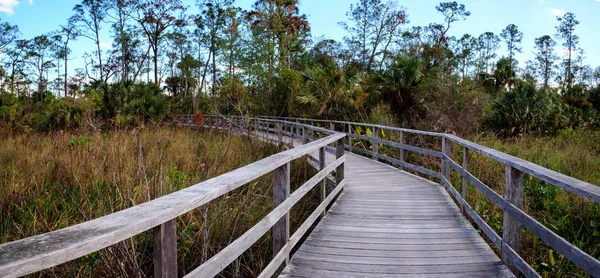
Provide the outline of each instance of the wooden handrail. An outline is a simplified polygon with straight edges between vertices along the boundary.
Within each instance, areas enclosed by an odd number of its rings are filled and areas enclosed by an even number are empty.
[[[343,125],[348,138],[367,140],[373,144],[374,148],[370,151],[362,149],[346,144],[345,148],[356,152],[360,154],[424,174],[432,178],[440,179],[440,183],[446,187],[465,212],[496,246],[501,250],[503,259],[512,271],[516,273],[520,272],[527,277],[540,277],[520,256],[520,249],[521,227],[525,227],[547,244],[577,265],[583,270],[595,277],[600,277],[600,261],[586,253],[556,234],[523,211],[523,174],[527,174],[575,194],[600,204],[600,187],[565,175],[527,161],[449,134],[416,130],[362,123],[313,119],[278,117],[259,117],[248,119],[269,122],[282,122],[299,125],[303,129],[314,130],[320,132],[333,131],[336,124]],[[506,176],[505,197],[501,196],[471,174],[468,170],[468,155],[471,150],[506,165]],[[465,200],[468,184],[473,186],[485,196],[504,211],[503,237],[499,236],[470,206]],[[404,139],[405,133],[436,137],[440,138],[442,142],[442,151],[431,150],[405,144]],[[438,172],[404,161],[405,151],[419,153],[440,159],[442,171]],[[375,146],[379,144],[390,146],[400,150],[400,160],[380,154]],[[449,181],[449,173],[452,168],[462,176],[462,189],[460,194]],[[380,130],[400,131],[400,142],[395,142],[377,137]],[[462,167],[451,158],[451,149],[453,143],[463,148]],[[358,135],[352,133],[351,126],[362,126],[374,128],[373,136]],[[329,124],[329,130],[308,125],[314,122]],[[306,131],[298,136],[306,136]],[[306,137],[305,141],[312,140]]]
[[[173,264],[173,249],[176,257],[176,241],[174,235],[176,218],[252,181],[274,171],[278,171],[283,167],[289,168],[290,162],[332,144],[343,146],[345,134],[330,131],[331,135],[307,144],[282,152],[187,188],[139,205],[73,226],[59,230],[0,245],[0,277],[15,277],[25,275],[49,268],[84,256],[123,241],[143,232],[154,228],[155,240],[155,273],[155,277],[175,277],[177,273],[176,258]],[[342,152],[335,161],[326,167],[294,193],[285,197],[273,211],[239,239],[234,242],[231,248],[227,248],[216,255],[218,263],[211,265],[212,259],[207,262],[211,266],[221,266],[231,258],[231,253],[226,253],[233,248],[236,254],[266,230],[281,218],[282,213],[289,213],[289,209],[308,191],[333,171],[342,171],[345,158]],[[340,191],[344,184],[343,175],[337,172],[336,176],[343,178],[337,181],[335,190],[323,202],[333,200],[332,194]],[[289,178],[274,184],[289,188]],[[235,128],[232,121],[221,127],[230,131]],[[285,247],[290,242],[287,238],[281,245]],[[189,274],[194,277],[195,271]]]

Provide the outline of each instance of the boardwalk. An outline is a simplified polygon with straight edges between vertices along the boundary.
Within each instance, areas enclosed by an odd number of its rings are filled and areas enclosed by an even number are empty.
[[[441,185],[421,178],[368,158],[347,153],[345,176],[346,184],[343,192],[325,216],[293,256],[281,277],[398,277],[402,276],[419,277],[515,277],[511,273],[466,219]],[[328,160],[334,159],[332,155],[327,155]]]

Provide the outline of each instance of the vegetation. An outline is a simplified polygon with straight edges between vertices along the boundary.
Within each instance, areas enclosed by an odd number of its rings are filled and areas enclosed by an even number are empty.
[[[579,45],[577,16],[568,12],[556,19],[556,34],[536,34],[534,49],[522,49],[523,40],[531,40],[514,24],[477,34],[451,35],[457,22],[468,21],[471,14],[467,6],[454,1],[441,3],[434,8],[444,19],[425,26],[410,26],[410,13],[395,0],[356,0],[348,7],[347,20],[339,24],[348,35],[341,41],[311,37],[311,25],[295,0],[256,0],[250,11],[240,9],[233,0],[196,0],[198,11],[195,15],[179,0],[83,0],[73,8],[73,15],[53,32],[23,38],[17,26],[0,21],[0,134],[2,142],[0,159],[3,205],[2,242],[66,226],[113,211],[159,196],[153,184],[162,180],[164,194],[241,165],[227,160],[210,172],[197,168],[212,157],[225,141],[256,160],[266,155],[266,148],[246,149],[249,143],[239,139],[218,140],[215,135],[203,135],[200,146],[188,132],[153,128],[182,114],[203,113],[305,117],[378,123],[432,131],[455,133],[597,185],[600,94],[600,68],[585,64],[585,52]],[[597,207],[538,181],[527,180],[527,212],[598,258]],[[133,238],[134,245],[120,244],[121,253],[109,252],[83,259],[85,275],[97,270],[142,273],[148,265],[148,239]],[[186,240],[209,240],[198,233],[205,215],[192,214],[179,220],[182,244],[182,273],[231,240],[222,235],[210,249],[199,250]],[[579,275],[570,265],[550,263],[551,250],[529,237],[526,257],[539,271],[569,276]],[[250,200],[243,210],[224,200],[217,205],[235,207],[235,217],[258,219],[263,211],[252,206],[256,200],[265,201],[261,182],[233,195]],[[478,177],[501,193],[502,169],[475,155]],[[499,210],[472,192],[473,205],[491,223],[502,223]],[[72,70],[74,41],[92,41],[95,47],[82,58],[85,66]],[[263,243],[253,256],[241,259],[244,268],[231,270],[247,274],[258,269],[267,247]],[[410,153],[408,159],[435,170],[439,163]],[[138,171],[140,149],[147,155],[145,176]],[[101,34],[109,31],[113,45],[109,48],[101,47]],[[518,61],[517,54],[524,51],[536,53],[532,61]],[[406,138],[408,143],[440,145],[420,138]],[[75,275],[76,263],[56,271]],[[226,218],[217,229],[232,234]],[[356,140],[356,147],[369,148],[369,142]],[[121,147],[108,145],[109,140],[125,141]],[[119,168],[124,159],[129,159],[128,168]],[[355,130],[364,135],[371,130]],[[116,262],[125,267],[109,267]],[[23,150],[28,156],[16,157]]]
[[[272,145],[237,136],[215,133],[203,133],[193,130],[158,127],[151,127],[140,130],[99,133],[77,133],[59,132],[48,134],[25,134],[1,138],[4,143],[0,148],[0,160],[3,166],[0,172],[0,216],[0,244],[63,228],[121,210],[173,192],[222,174],[263,158],[275,152]],[[188,273],[234,240],[255,224],[271,210],[271,197],[272,177],[265,176],[177,219],[179,274]],[[152,232],[146,232],[133,238],[82,258],[43,272],[49,276],[112,276],[116,277],[143,276],[152,272]],[[271,240],[268,234],[256,244],[225,272],[232,275],[253,276],[271,259]],[[319,192],[315,190],[292,210],[291,218],[293,227],[299,226],[318,204]],[[301,160],[293,165],[292,189],[297,188],[313,174]]]

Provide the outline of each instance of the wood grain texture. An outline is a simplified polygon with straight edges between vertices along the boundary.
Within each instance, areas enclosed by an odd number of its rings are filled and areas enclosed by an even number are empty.
[[[504,196],[505,200],[509,202],[521,210],[523,209],[523,185],[524,173],[507,165],[505,168],[505,189]],[[505,211],[503,221],[503,239],[515,252],[515,253],[520,255],[521,251],[521,242],[522,226],[519,222],[515,221],[509,213]],[[519,271],[515,264],[511,261],[507,254],[503,254],[503,260],[512,272],[518,275]]]
[[[153,249],[154,277],[161,278],[173,278],[177,277],[177,241],[176,220],[174,219],[164,223],[164,224],[158,226],[153,229]]]
[[[295,253],[280,277],[387,277],[399,277],[403,276],[420,277],[436,277],[435,275],[450,275],[450,277],[514,277],[513,275],[464,217],[442,186],[363,156],[346,153],[344,189],[329,211]],[[328,161],[334,159],[333,155],[327,154]],[[318,156],[318,152],[314,152],[313,156]]]
[[[274,171],[273,194],[273,207],[276,208],[288,199],[290,192],[290,162],[285,164]],[[289,212],[282,216],[272,228],[273,248],[273,253],[278,253],[287,242],[290,235],[290,223]],[[285,262],[287,264],[287,258]]]

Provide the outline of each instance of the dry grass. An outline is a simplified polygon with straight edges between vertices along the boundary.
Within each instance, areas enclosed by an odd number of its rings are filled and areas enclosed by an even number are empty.
[[[272,145],[237,136],[174,128],[151,127],[140,130],[85,134],[58,133],[42,134],[34,133],[0,137],[0,198],[1,202],[0,243],[11,241],[63,228],[127,208],[170,193],[261,159],[275,152]],[[268,213],[272,208],[271,188],[272,178],[268,175],[177,219],[179,275],[187,273],[226,246]],[[33,276],[87,277],[94,276],[144,277],[152,272],[152,244],[151,233],[147,232],[80,259],[40,273]],[[270,238],[268,233],[224,273],[225,276],[252,276],[268,263],[271,255]],[[310,195],[291,216],[295,226],[311,212],[314,196]],[[294,188],[308,178],[309,171],[304,160],[292,165]]]

